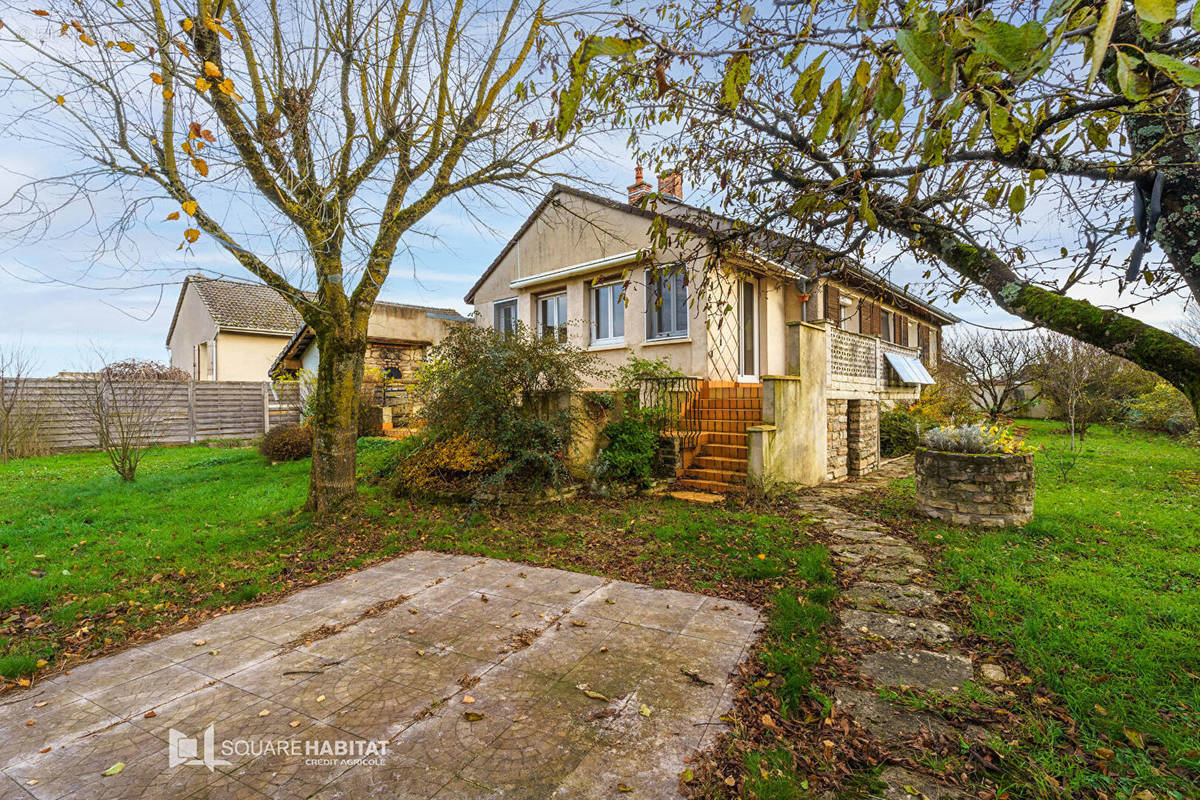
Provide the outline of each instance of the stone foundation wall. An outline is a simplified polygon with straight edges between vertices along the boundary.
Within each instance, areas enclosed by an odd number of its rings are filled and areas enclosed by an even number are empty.
[[[849,401],[844,400],[831,399],[827,401],[827,449],[826,480],[834,480],[846,477],[848,473],[848,417],[847,410]]]
[[[847,473],[851,476],[860,476],[875,470],[879,463],[879,404],[877,400],[856,399],[847,401]]]
[[[946,520],[956,524],[998,527],[1026,524],[1032,520],[1034,495],[1034,462],[1032,454],[979,455],[938,452],[921,448],[916,451],[916,498],[918,511],[929,517]]]

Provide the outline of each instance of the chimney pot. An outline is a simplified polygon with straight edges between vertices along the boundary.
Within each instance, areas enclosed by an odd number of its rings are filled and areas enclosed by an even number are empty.
[[[640,200],[653,192],[653,187],[644,180],[642,167],[640,164],[635,167],[635,183],[628,187],[628,202],[631,204],[637,204]]]

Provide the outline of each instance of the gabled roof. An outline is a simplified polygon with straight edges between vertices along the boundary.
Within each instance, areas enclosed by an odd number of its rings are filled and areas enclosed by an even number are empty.
[[[184,297],[189,286],[194,288],[219,329],[234,329],[242,331],[284,335],[292,334],[303,321],[298,311],[271,287],[261,284],[210,278],[200,274],[185,277],[167,336],[169,345]]]
[[[556,183],[463,298],[472,305],[476,293],[521,238],[560,194],[567,194],[612,209],[650,220],[662,218],[672,226],[703,235],[718,231],[732,232],[747,223],[671,198],[652,194],[637,203],[624,202],[569,186]],[[958,318],[917,297],[898,285],[844,256],[836,256],[824,248],[773,232],[755,235],[764,253],[780,248],[788,253],[784,259],[788,268],[810,276],[830,276],[847,279],[860,284],[874,284],[907,303],[949,323],[960,322]]]

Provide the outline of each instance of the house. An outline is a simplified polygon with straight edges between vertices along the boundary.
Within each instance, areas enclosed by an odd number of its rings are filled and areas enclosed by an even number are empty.
[[[415,367],[424,359],[427,349],[442,340],[452,325],[470,321],[454,309],[419,306],[379,301],[375,303],[368,321],[368,341],[365,363],[366,370],[376,371],[382,380],[403,380],[411,378]],[[315,333],[309,325],[301,325],[292,335],[270,366],[269,374],[293,373],[302,369],[315,374],[320,358]]]
[[[210,278],[195,273],[185,279],[179,295],[166,340],[171,366],[181,368],[198,381],[264,381],[268,379],[269,370],[280,350],[302,321],[298,312],[276,290],[262,284]]]
[[[918,398],[921,386],[933,381],[926,367],[937,363],[942,328],[958,320],[858,264],[798,243],[774,237],[758,246],[716,249],[711,234],[739,224],[682,202],[682,179],[678,172],[660,176],[657,193],[639,170],[625,200],[621,201],[556,184],[465,296],[479,324],[510,331],[519,323],[589,350],[614,367],[634,356],[668,361],[689,380],[660,383],[658,389],[680,416],[677,469],[683,486],[721,492],[743,484],[813,483],[869,472],[878,464],[878,414],[880,405]],[[667,247],[653,247],[664,230],[673,235]]]

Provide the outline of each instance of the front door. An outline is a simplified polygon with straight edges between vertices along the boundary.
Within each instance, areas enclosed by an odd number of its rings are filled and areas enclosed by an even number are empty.
[[[738,380],[744,382],[758,382],[760,378],[758,363],[758,353],[757,282],[753,279],[741,279],[739,293],[739,353]]]

